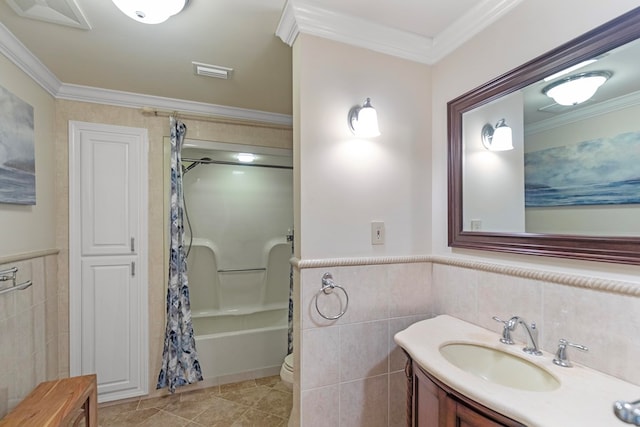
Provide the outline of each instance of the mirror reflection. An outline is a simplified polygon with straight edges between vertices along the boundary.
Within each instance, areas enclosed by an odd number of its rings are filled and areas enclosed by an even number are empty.
[[[462,231],[556,234],[592,236],[640,236],[640,145],[640,52],[640,41],[633,41],[583,61],[540,79],[532,84],[463,113],[462,147]],[[510,132],[509,142],[501,138],[508,128]]]

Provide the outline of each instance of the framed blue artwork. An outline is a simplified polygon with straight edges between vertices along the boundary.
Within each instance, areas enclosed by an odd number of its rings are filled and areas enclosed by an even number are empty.
[[[628,204],[640,204],[640,132],[627,132],[608,139],[597,139],[533,152],[525,153],[525,207]]]
[[[33,107],[4,88],[0,85],[0,203],[5,203],[29,205],[35,205],[36,201],[35,188],[35,161],[34,138],[34,120]]]

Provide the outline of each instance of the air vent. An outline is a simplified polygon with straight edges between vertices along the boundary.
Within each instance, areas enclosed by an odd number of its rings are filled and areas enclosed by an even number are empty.
[[[30,0],[6,0],[7,4],[20,16],[28,18],[88,30],[92,29],[90,25],[79,7],[74,0],[40,0],[36,1]]]
[[[194,74],[198,75],[223,79],[229,79],[234,69],[230,68],[196,62],[192,62],[194,69]]]

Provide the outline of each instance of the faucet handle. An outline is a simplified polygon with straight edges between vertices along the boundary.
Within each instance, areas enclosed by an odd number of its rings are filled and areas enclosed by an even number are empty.
[[[573,366],[568,357],[567,352],[567,346],[573,347],[585,352],[589,350],[587,347],[583,345],[572,343],[563,338],[559,340],[559,343],[553,363],[559,366],[566,367],[571,367]]]
[[[511,333],[517,325],[518,317],[514,316],[507,321],[502,320],[496,316],[493,316],[492,319],[498,322],[503,324],[502,338],[500,338],[500,342],[510,345],[515,344],[511,337]]]

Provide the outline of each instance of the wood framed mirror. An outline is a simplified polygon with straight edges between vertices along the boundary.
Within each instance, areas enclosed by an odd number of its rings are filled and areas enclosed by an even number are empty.
[[[569,76],[601,68],[612,53],[640,47],[640,7],[625,14],[453,100],[448,103],[448,240],[451,247],[640,265],[640,203],[634,197],[640,197],[640,162],[626,174],[635,174],[635,179],[626,180],[625,201],[567,202],[537,208],[530,200],[527,191],[534,187],[525,177],[531,177],[525,167],[542,149],[525,146],[525,136],[532,132],[527,129],[540,128],[531,117],[541,114],[547,123],[568,121],[560,117],[571,117],[574,128],[586,120],[595,123],[594,117],[604,104],[617,105],[616,112],[624,108],[640,108],[640,88],[626,88],[618,85],[623,79],[640,82],[640,55],[631,55],[638,60],[631,76],[629,70],[609,72],[610,80],[602,86],[614,89],[609,99],[595,100],[565,107],[554,102],[545,93],[548,85],[561,79],[557,74],[595,60],[590,66],[570,72]],[[516,150],[499,160],[504,163],[516,162],[515,175],[508,179],[494,178],[509,183],[516,194],[507,201],[491,202],[490,194],[504,193],[502,188],[494,188],[490,191],[469,190],[469,168],[473,162],[468,153],[472,144],[480,144],[481,132],[471,128],[474,114],[485,109],[489,110],[509,98],[518,100],[521,111],[506,102],[504,107],[516,122],[513,139]],[[625,122],[622,130],[610,130],[609,125],[619,117],[607,112],[607,140],[615,141],[623,134],[632,139],[634,155],[640,156],[640,121],[636,118]],[[580,136],[573,144],[574,148],[594,140],[603,140],[602,134],[591,137]],[[472,213],[474,203],[484,203],[486,209],[480,214]],[[606,228],[610,224],[620,224],[626,221],[633,225],[628,228],[621,225],[619,230]],[[529,99],[529,95],[546,100],[547,105],[539,106]],[[498,115],[485,120],[493,125],[503,117]],[[556,222],[570,224],[555,229],[549,225]],[[549,212],[556,212],[562,220],[550,219]],[[583,221],[588,225],[576,230],[571,227]],[[535,217],[542,226],[528,227]],[[579,170],[592,173],[586,166],[582,165]],[[480,202],[468,199],[472,192]],[[495,168],[486,168],[486,174],[494,173]],[[487,156],[499,153],[485,150]],[[508,224],[512,218],[518,218],[515,224]],[[604,216],[605,212],[612,212],[612,218]],[[590,227],[598,222],[604,227]],[[543,147],[558,151],[560,147]],[[627,100],[622,108],[621,99]]]

